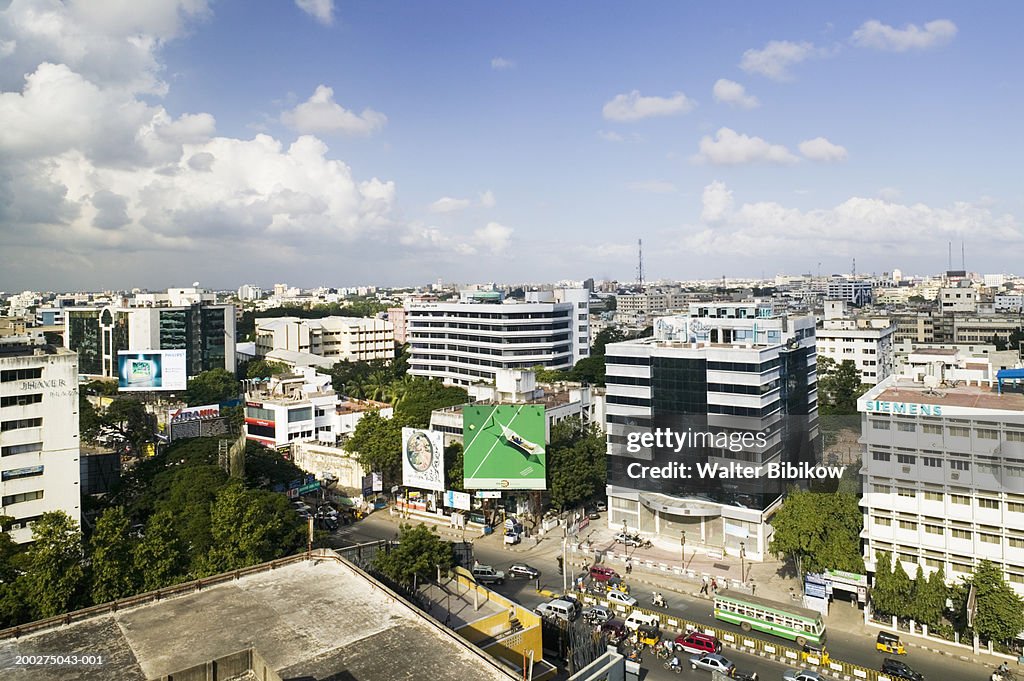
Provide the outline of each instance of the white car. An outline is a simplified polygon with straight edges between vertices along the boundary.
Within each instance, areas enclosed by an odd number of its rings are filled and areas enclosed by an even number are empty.
[[[636,598],[617,590],[610,590],[604,595],[610,602],[624,605],[628,607],[634,607],[638,602]]]

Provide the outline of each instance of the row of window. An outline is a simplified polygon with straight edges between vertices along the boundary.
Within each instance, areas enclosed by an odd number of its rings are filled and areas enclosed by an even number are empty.
[[[5,507],[18,503],[27,502],[42,499],[44,494],[43,490],[36,490],[38,491],[27,492],[16,494],[3,496],[1,505]]]
[[[42,402],[42,393],[34,393],[32,394],[23,394],[0,397],[0,408],[16,406],[25,406],[33,404],[37,404]]]
[[[921,493],[925,501],[932,501],[943,502],[945,495],[949,497],[949,503],[970,506],[972,502],[971,496],[952,493],[946,494],[938,491],[926,490]],[[976,496],[975,500],[979,508],[991,510],[999,510],[1002,503],[1000,500]],[[907,498],[917,498],[917,489],[896,486],[896,495]],[[1006,501],[1006,511],[1015,513],[1024,513],[1024,503]],[[888,485],[872,484],[871,489],[873,493],[891,494],[891,487]]]
[[[980,439],[999,440],[999,430],[988,428],[974,428],[975,436]],[[972,428],[960,426],[948,426],[949,436],[970,438]],[[921,424],[922,432],[926,434],[939,435],[944,434],[944,428],[941,424]],[[1006,440],[1013,442],[1024,442],[1024,431],[1017,431],[1007,430],[1004,434]],[[917,424],[913,422],[899,421],[896,428],[900,432],[917,432]],[[874,430],[891,430],[891,422],[884,420],[871,420],[871,425]]]
[[[0,383],[3,383],[26,380],[37,379],[42,377],[43,369],[39,368],[13,369],[0,371]]]
[[[973,557],[954,555],[948,564],[951,570],[947,571],[947,575],[959,573],[965,575],[971,574],[973,569]],[[942,569],[947,570],[946,559],[926,555],[923,559],[923,565],[932,569]],[[917,555],[905,552],[901,547],[897,547],[896,556],[900,561],[912,565],[918,565],[922,559]],[[1007,582],[1019,584],[1024,584],[1024,574],[1006,571]],[[876,560],[879,552],[884,551],[892,554],[892,547],[885,543],[878,543],[876,549]]]
[[[35,418],[17,419],[0,422],[0,432],[5,432],[13,430],[36,427],[41,427],[43,419],[40,416]]]
[[[725,602],[716,602],[715,607],[719,610],[726,611],[744,617],[750,618],[758,621],[781,625],[792,630],[817,633],[815,623],[811,623],[804,620],[798,620],[788,616],[752,607]]]
[[[35,442],[33,443],[21,444],[17,445],[3,446],[0,450],[0,456],[8,456],[27,453],[41,452],[43,448],[43,442]]]

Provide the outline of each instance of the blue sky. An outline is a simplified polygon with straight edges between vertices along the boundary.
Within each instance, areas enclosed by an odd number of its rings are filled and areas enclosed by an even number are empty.
[[[1024,203],[1019,184],[1022,49],[1015,33],[1024,12],[1015,2],[988,3],[984,13],[956,3],[395,3],[391,2],[140,0],[126,9],[117,0],[12,0],[0,17],[0,289],[158,287],[198,280],[211,287],[283,281],[296,285],[411,284],[433,281],[526,281],[635,276],[635,239],[644,238],[647,277],[684,279],[815,271],[848,271],[855,256],[860,271],[932,272],[944,267],[948,241],[966,241],[969,270],[1014,272],[1022,249]]]

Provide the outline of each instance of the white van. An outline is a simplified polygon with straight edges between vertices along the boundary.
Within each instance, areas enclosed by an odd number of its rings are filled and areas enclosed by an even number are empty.
[[[626,628],[631,631],[637,630],[640,626],[657,627],[660,621],[656,615],[644,613],[638,610],[634,610],[626,619],[624,623]]]
[[[560,599],[556,599],[546,603],[544,603],[536,607],[535,612],[543,617],[553,617],[567,622],[571,622],[575,619],[576,613],[575,606],[570,602]]]

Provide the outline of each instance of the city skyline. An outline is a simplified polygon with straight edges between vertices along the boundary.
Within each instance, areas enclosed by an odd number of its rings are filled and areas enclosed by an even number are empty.
[[[1013,271],[1024,200],[1013,182],[1015,113],[1021,110],[1020,48],[1011,33],[1023,10],[1011,3],[995,3],[982,15],[952,3],[867,4],[856,6],[645,5],[643,11],[606,4],[579,10],[536,3],[485,7],[469,3],[357,6],[318,0],[268,4],[174,0],[141,4],[129,15],[116,3],[15,0],[0,12],[0,290],[158,288],[198,281],[213,289],[280,280],[303,287],[331,281],[395,286],[436,281],[536,281],[551,277],[635,280],[637,238],[643,238],[646,279],[772,276],[773,272],[848,273],[855,257],[859,272],[939,272],[946,266],[948,242],[965,248],[968,271]]]

